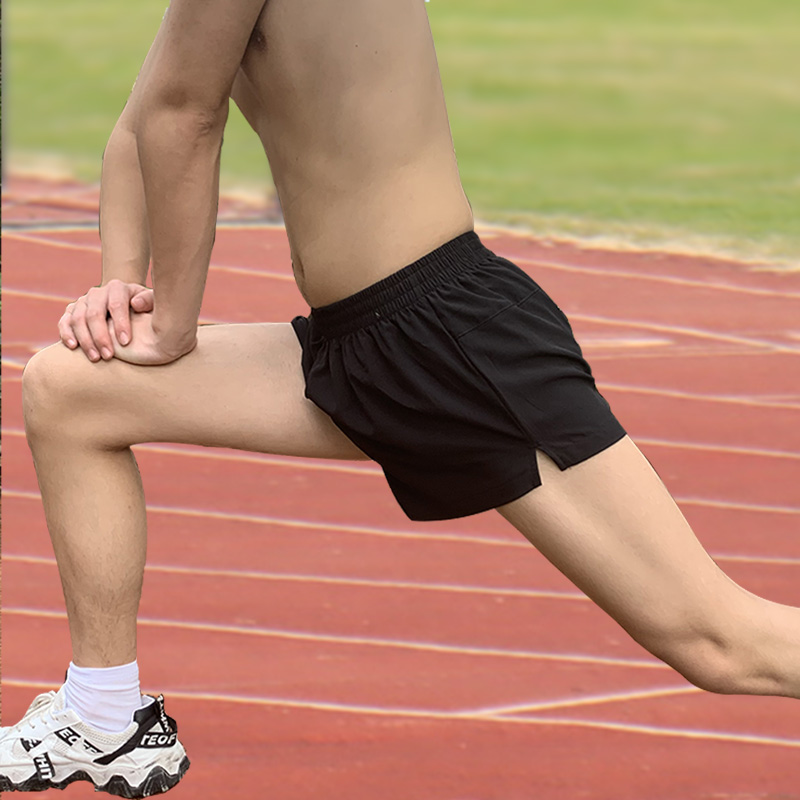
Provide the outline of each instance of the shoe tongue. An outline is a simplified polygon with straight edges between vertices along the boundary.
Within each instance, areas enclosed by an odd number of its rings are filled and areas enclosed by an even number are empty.
[[[63,684],[55,694],[51,708],[54,711],[63,711],[66,707],[66,684]]]
[[[140,725],[152,725],[160,721],[159,706],[158,702],[153,697],[153,701],[135,711],[133,715],[133,720]]]
[[[30,706],[23,719],[28,719],[45,711],[59,711],[63,710],[65,704],[64,687],[62,686],[58,692],[48,692],[38,696]]]

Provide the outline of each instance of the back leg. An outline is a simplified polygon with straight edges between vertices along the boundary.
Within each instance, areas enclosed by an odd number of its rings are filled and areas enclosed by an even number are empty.
[[[497,510],[535,545],[540,552],[623,627],[638,642],[701,688],[722,693],[783,695],[800,698],[800,609],[770,602],[743,589],[725,575],[701,545],[658,474],[632,440],[627,436],[604,451],[562,472],[545,453],[536,450],[543,485]]]

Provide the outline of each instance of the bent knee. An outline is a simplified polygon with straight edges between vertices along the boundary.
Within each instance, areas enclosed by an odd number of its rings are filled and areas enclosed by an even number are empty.
[[[733,649],[720,647],[718,643],[707,640],[700,640],[690,645],[687,645],[674,655],[676,669],[692,684],[706,691],[719,694],[735,694],[740,693],[745,671],[739,661],[737,652]]]
[[[23,408],[26,432],[29,438],[67,432],[70,428],[68,423],[85,411],[93,396],[98,393],[102,380],[99,370],[79,351],[72,351],[59,342],[36,353],[26,364],[22,378],[22,390]]]
[[[721,694],[742,694],[752,668],[746,649],[733,630],[725,632],[720,628],[709,627],[705,629],[664,632],[647,648],[653,653],[675,669],[692,684],[706,691]]]

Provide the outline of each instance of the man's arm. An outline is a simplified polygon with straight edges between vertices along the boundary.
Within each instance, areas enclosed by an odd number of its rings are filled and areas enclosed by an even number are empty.
[[[150,257],[150,243],[143,183],[135,130],[141,92],[136,88],[147,82],[159,45],[158,36],[147,54],[124,108],[111,134],[104,153],[100,197],[100,236],[102,244],[102,286],[115,279],[125,282],[144,284],[148,272]]]
[[[104,153],[100,197],[100,235],[102,246],[102,286],[115,279],[128,283],[144,284],[149,267],[150,249],[144,190],[135,134],[133,129],[131,108],[127,104],[112,132]]]
[[[151,63],[134,88],[134,130],[141,169],[150,235],[155,303],[152,328],[164,352],[179,356],[194,347],[197,323],[214,236],[218,201],[219,157],[231,89],[250,36],[265,0],[173,0],[151,51]]]
[[[132,105],[129,100],[113,130],[104,153],[100,195],[100,230],[102,262],[101,285],[90,288],[87,293],[68,305],[58,324],[60,339],[71,349],[81,348],[91,361],[112,359],[114,353],[114,344],[106,317],[111,316],[118,340],[125,347],[131,340],[131,310],[144,312],[152,310],[152,291],[144,288],[150,257],[149,238],[142,179],[135,138],[131,125]]]

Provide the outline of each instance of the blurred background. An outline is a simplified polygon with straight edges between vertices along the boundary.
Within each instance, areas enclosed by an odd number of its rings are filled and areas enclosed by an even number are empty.
[[[480,219],[524,226],[539,234],[721,253],[796,265],[800,252],[800,9],[796,0],[538,0],[432,0],[427,6],[435,37],[460,167],[468,195]],[[161,20],[166,0],[6,0],[4,7],[4,152],[6,172],[31,171],[72,175],[91,182],[99,179],[102,150]],[[265,197],[271,192],[268,168],[257,139],[235,109],[226,134],[223,158],[223,188]]]

